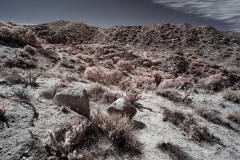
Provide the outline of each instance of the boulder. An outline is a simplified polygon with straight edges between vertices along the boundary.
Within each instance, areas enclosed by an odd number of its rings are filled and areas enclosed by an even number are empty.
[[[87,91],[82,87],[79,87],[75,88],[69,88],[62,91],[56,94],[53,99],[54,103],[61,106],[67,106],[72,110],[76,112],[81,115],[86,116],[84,117],[90,118],[89,97],[88,99],[88,96]]]
[[[136,108],[132,105],[131,104],[131,103],[124,98],[123,97],[118,99],[108,107],[107,111],[110,115],[111,114],[115,113],[125,115],[129,117],[131,120],[134,117],[137,112]]]

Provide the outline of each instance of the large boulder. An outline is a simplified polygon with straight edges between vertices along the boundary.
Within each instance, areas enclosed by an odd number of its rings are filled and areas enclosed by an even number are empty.
[[[89,97],[88,99],[88,96],[87,91],[82,87],[79,87],[75,88],[71,88],[64,90],[60,92],[55,95],[53,100],[57,105],[66,106],[70,107],[71,109],[81,115],[86,116],[84,117],[90,118]]]
[[[129,117],[131,120],[134,117],[137,112],[136,108],[132,105],[131,104],[131,103],[124,98],[123,97],[118,99],[108,107],[107,111],[109,114],[113,114],[113,113],[125,115]]]

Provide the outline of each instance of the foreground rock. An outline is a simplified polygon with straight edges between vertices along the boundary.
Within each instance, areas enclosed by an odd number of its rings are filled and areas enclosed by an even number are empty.
[[[88,97],[87,92],[83,87],[79,87],[75,88],[70,88],[56,94],[53,100],[57,105],[63,106],[67,106],[71,108],[71,109],[79,114],[84,116],[88,118],[90,118],[90,114],[89,101]]]
[[[109,114],[113,114],[113,113],[125,115],[129,117],[131,120],[134,117],[137,112],[137,111],[133,105],[131,105],[131,103],[126,100],[124,99],[126,98],[120,98],[118,99],[108,107],[107,111]]]

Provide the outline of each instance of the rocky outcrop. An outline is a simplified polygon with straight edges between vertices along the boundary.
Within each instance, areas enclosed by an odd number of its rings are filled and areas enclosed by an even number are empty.
[[[124,98],[120,98],[118,99],[108,107],[107,112],[110,114],[114,114],[112,113],[125,115],[128,116],[131,120],[134,117],[137,112],[136,108],[129,102]]]
[[[89,101],[88,97],[87,92],[83,87],[78,87],[74,88],[70,88],[56,94],[53,100],[57,105],[63,106],[67,106],[71,108],[71,109],[79,114],[84,116],[88,118],[90,118],[90,114]]]

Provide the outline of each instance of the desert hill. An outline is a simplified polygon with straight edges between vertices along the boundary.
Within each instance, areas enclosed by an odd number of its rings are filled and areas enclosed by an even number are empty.
[[[210,26],[199,27],[188,24],[162,24],[143,26],[117,26],[109,28],[103,28],[92,26],[82,23],[63,21],[27,26],[19,26],[12,23],[0,22],[0,155],[4,160],[11,159],[67,159],[71,160],[80,159],[197,159],[240,159],[240,51],[240,33],[218,30]]]

